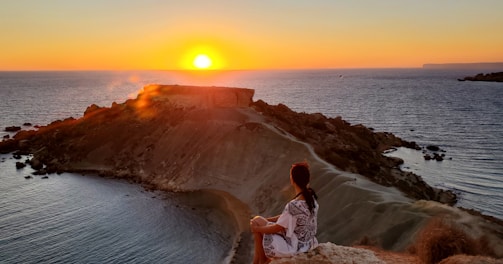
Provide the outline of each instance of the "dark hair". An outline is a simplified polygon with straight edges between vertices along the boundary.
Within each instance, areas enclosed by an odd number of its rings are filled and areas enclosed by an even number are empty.
[[[290,172],[293,180],[301,190],[301,192],[305,199],[311,213],[316,206],[315,201],[317,196],[314,190],[308,187],[310,180],[310,175],[309,166],[307,162],[300,162],[298,163],[294,163],[291,168]]]

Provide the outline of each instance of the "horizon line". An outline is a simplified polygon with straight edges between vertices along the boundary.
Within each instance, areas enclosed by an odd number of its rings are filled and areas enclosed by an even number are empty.
[[[84,72],[113,71],[117,72],[140,71],[159,71],[182,72],[213,72],[236,71],[295,71],[318,70],[337,70],[360,69],[425,69],[427,65],[443,66],[450,66],[448,65],[459,66],[464,65],[468,66],[473,65],[473,66],[478,65],[480,66],[487,65],[503,64],[503,60],[502,62],[456,62],[434,63],[425,63],[419,66],[393,66],[371,67],[321,67],[299,68],[253,68],[231,69],[160,69],[120,69],[51,69],[0,69],[0,72]]]

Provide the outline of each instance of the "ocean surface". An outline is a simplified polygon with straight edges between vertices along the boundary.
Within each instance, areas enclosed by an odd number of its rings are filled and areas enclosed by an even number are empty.
[[[319,112],[329,117],[340,116],[352,124],[363,124],[378,131],[391,132],[406,140],[417,142],[420,146],[437,145],[444,151],[445,158],[442,162],[424,160],[422,151],[399,149],[391,154],[405,159],[403,169],[415,172],[431,185],[455,191],[459,196],[458,206],[478,210],[485,214],[503,219],[503,83],[460,82],[456,79],[477,74],[481,70],[447,70],[419,69],[352,69],[277,71],[180,72],[175,71],[83,72],[0,72],[0,129],[9,126],[21,126],[25,123],[45,125],[55,120],[70,117],[80,118],[88,105],[110,106],[135,97],[144,85],[153,83],[225,86],[255,88],[254,100],[263,100],[270,104],[283,103],[295,111],[311,113]],[[74,174],[50,175],[48,179],[35,176],[31,179],[25,179],[31,169],[16,170],[13,155],[0,155],[0,263],[221,263],[226,257],[231,246],[228,235],[222,231],[218,220],[224,213],[209,207],[190,204],[177,194],[153,193],[123,181]],[[14,134],[0,131],[0,137]],[[213,217],[207,217],[209,212],[213,212]]]

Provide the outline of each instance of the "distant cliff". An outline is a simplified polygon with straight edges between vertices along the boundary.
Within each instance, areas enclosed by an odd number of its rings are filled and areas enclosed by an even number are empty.
[[[471,69],[478,70],[476,69],[483,70],[499,70],[503,69],[503,62],[488,62],[486,63],[444,63],[434,64],[432,63],[428,64],[424,64],[423,67],[425,69]]]

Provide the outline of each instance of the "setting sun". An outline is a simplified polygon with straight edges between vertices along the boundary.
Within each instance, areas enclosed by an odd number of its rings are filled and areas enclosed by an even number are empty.
[[[212,61],[210,57],[208,55],[204,54],[199,54],[194,58],[193,63],[194,66],[199,69],[207,69],[212,66]]]

